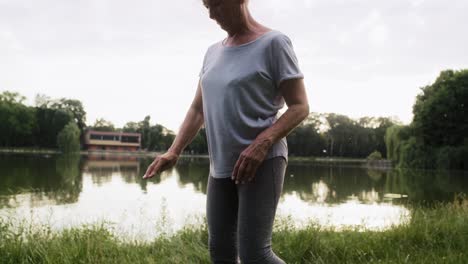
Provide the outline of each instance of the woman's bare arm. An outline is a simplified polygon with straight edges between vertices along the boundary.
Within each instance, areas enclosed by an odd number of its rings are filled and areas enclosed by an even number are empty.
[[[195,96],[178,133],[171,146],[165,154],[156,156],[155,160],[150,164],[143,178],[151,178],[156,174],[169,168],[175,165],[180,155],[187,145],[191,143],[191,142],[197,134],[204,122],[203,117],[203,105],[200,80],[199,82]]]
[[[280,86],[280,90],[285,101],[288,107],[287,111],[270,127],[259,134],[253,143],[242,152],[234,168],[232,179],[238,183],[252,180],[255,175],[256,171],[265,158],[272,145],[287,135],[309,115],[309,107],[303,79],[291,79],[281,82]]]
[[[177,155],[179,155],[187,145],[191,143],[194,138],[197,134],[204,122],[203,117],[203,108],[201,88],[200,82],[199,82],[195,96],[182,124],[178,134],[177,135],[168,151]]]

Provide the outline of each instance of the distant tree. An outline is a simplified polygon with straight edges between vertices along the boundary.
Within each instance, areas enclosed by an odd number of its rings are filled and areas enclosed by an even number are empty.
[[[36,108],[41,109],[49,109],[69,112],[71,116],[77,125],[80,131],[80,140],[82,135],[84,135],[84,130],[86,126],[86,113],[82,104],[79,100],[63,98],[57,99],[53,99],[46,95],[41,94],[37,94],[35,98],[35,102]]]
[[[387,148],[385,142],[385,138],[386,132],[388,128],[398,124],[402,124],[400,122],[393,118],[383,117],[379,117],[376,122],[377,126],[374,128],[374,132],[376,141],[376,150],[380,152],[383,156],[383,157],[388,158],[387,153]]]
[[[137,132],[139,128],[139,124],[135,122],[127,122],[124,126],[122,130],[124,132],[128,132],[133,133]]]
[[[4,92],[0,93],[0,102],[12,103],[21,104],[26,100],[26,97],[16,92],[6,91],[2,91]]]
[[[73,120],[72,114],[68,111],[61,109],[54,109],[42,107],[35,107],[36,111],[37,129],[34,134],[36,146],[48,148],[57,148],[57,138],[58,134],[69,122]]]
[[[405,126],[395,125],[388,128],[387,129],[384,137],[385,141],[387,158],[396,162],[399,162],[400,158],[401,148],[404,141],[409,139],[410,133],[409,128]]]
[[[30,146],[34,144],[34,139],[33,135],[37,125],[34,109],[22,104],[26,97],[14,92],[5,91],[0,94],[0,146],[15,147],[19,147]]]
[[[138,131],[141,135],[142,143],[142,147],[145,149],[149,149],[154,146],[153,145],[150,141],[150,116],[148,115],[149,116],[145,116],[144,120],[139,122],[138,125],[139,129],[138,127],[137,133]]]
[[[114,124],[111,122],[102,118],[97,118],[99,119],[96,119],[94,124],[90,127],[92,130],[101,131],[114,131],[116,130]]]
[[[166,130],[163,134],[162,141],[160,145],[160,149],[158,150],[164,151],[168,150],[172,144],[175,138],[175,134],[171,131],[170,130]]]
[[[168,149],[172,143],[175,137],[174,133],[165,127],[159,124],[151,125],[150,122],[151,117],[148,114],[142,121],[138,122],[127,122],[121,131],[126,132],[141,133],[141,148],[151,151],[164,151]]]
[[[290,155],[303,156],[319,156],[326,152],[326,139],[324,135],[320,132],[321,121],[320,120],[320,115],[315,113],[311,113],[306,119],[287,136],[288,147]]]
[[[206,132],[205,128],[201,128],[191,143],[187,146],[186,151],[190,153],[199,154],[204,154],[208,153],[208,149],[206,136]]]
[[[49,106],[53,101],[54,100],[50,97],[46,95],[42,94],[36,94],[35,99],[35,106],[37,107],[41,107],[48,108]]]
[[[352,146],[355,142],[356,139],[355,134],[357,126],[355,121],[348,117],[344,115],[334,114],[326,114],[326,119],[329,128],[326,132],[326,136],[328,140],[328,152],[330,156],[335,156],[348,157],[353,156],[352,150]]]
[[[60,131],[57,137],[57,144],[60,150],[64,153],[74,153],[79,151],[80,147],[80,131],[77,125],[74,121],[71,121]]]
[[[52,103],[50,107],[54,109],[63,109],[70,112],[81,133],[83,133],[84,130],[86,126],[86,113],[82,104],[80,100],[62,98],[57,101],[53,103]]]

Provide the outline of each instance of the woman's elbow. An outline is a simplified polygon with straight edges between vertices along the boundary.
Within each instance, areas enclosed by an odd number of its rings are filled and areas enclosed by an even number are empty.
[[[308,117],[309,113],[310,113],[309,106],[308,102],[305,102],[305,103],[301,105],[301,121]]]

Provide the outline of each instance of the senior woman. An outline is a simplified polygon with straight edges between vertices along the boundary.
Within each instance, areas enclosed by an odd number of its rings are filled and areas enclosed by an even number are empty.
[[[285,263],[271,250],[271,236],[276,209],[282,189],[287,160],[287,147],[285,138],[309,113],[308,102],[303,82],[303,75],[300,70],[289,38],[281,32],[267,28],[253,19],[249,11],[247,0],[203,0],[211,18],[228,34],[225,39],[210,46],[206,52],[195,97],[188,111],[178,134],[167,152],[156,157],[147,170],[143,177],[148,178],[175,165],[182,151],[193,139],[203,124],[206,128],[210,160],[210,170],[207,191],[207,216],[209,239],[209,252],[213,263],[238,263],[239,258],[244,263]],[[278,111],[283,107],[285,101],[288,108],[281,117],[277,118]]]

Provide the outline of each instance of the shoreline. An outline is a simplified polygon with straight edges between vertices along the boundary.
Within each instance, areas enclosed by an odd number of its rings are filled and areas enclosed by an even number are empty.
[[[333,165],[357,167],[362,167],[372,169],[381,169],[385,170],[394,168],[392,162],[392,161],[384,159],[380,160],[368,160],[364,158],[354,158],[332,157],[316,157],[288,156],[288,163],[299,164],[304,164]],[[122,156],[146,158],[152,158],[162,153],[163,152],[149,151],[122,151],[94,150],[90,151],[86,150],[81,150],[78,154],[85,156],[93,156],[97,155],[102,156],[116,156],[120,157]],[[56,149],[25,148],[0,148],[0,153],[5,154],[34,154],[59,155],[62,153]],[[181,154],[180,158],[198,158],[207,159],[210,157],[206,154]]]

